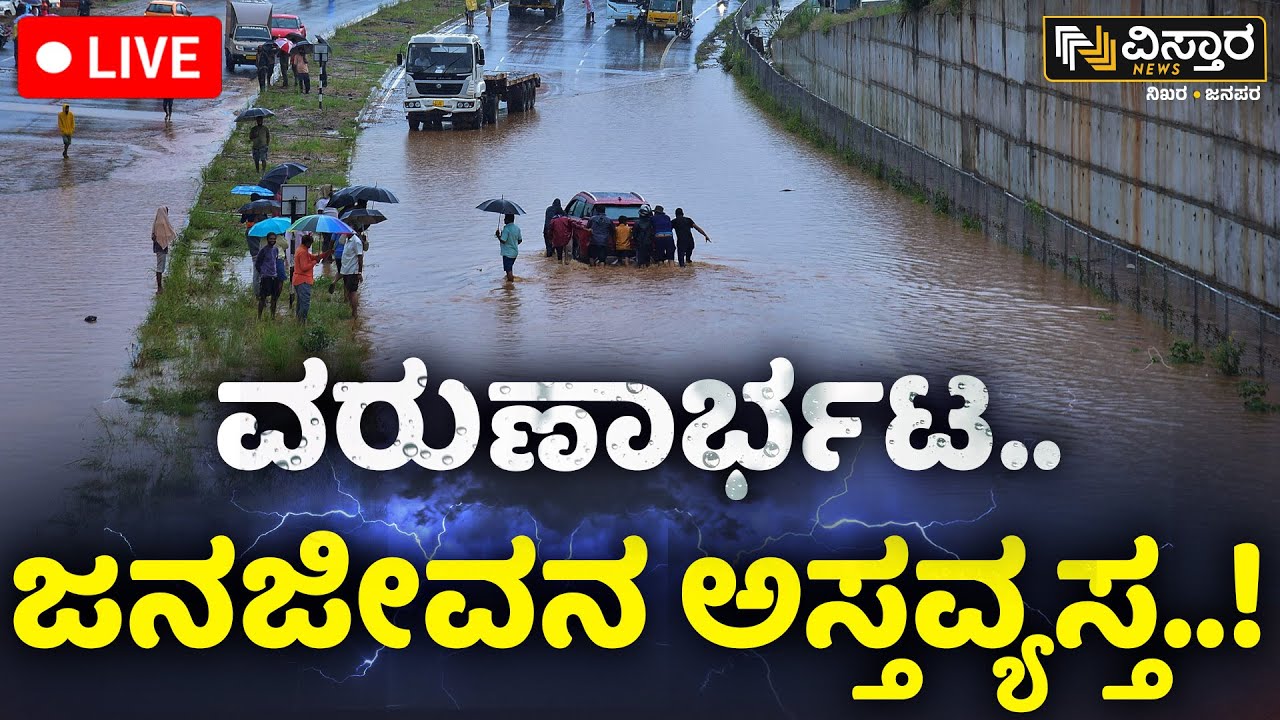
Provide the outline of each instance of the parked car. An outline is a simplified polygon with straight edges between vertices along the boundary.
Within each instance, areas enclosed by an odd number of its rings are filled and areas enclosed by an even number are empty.
[[[296,15],[284,14],[273,14],[270,20],[270,27],[272,38],[284,38],[290,34],[295,33],[299,34],[305,37],[307,33],[306,27]]]
[[[157,17],[176,17],[191,16],[192,13],[183,2],[179,2],[176,0],[154,0],[149,3],[144,12],[144,16]]]
[[[589,218],[596,213],[596,207],[604,207],[605,215],[616,223],[623,215],[633,221],[639,214],[640,208],[648,204],[642,196],[633,192],[584,192],[577,193],[564,207],[566,214],[573,218],[575,228],[573,245],[576,258],[580,255],[580,251],[590,240]],[[614,253],[611,247],[610,254]]]

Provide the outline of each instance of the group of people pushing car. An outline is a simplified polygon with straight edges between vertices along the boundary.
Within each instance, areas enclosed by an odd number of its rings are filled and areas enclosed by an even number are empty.
[[[710,243],[710,236],[678,207],[673,218],[667,215],[661,204],[651,209],[647,204],[639,208],[636,217],[620,216],[617,221],[607,217],[604,206],[597,206],[594,213],[583,223],[565,213],[559,198],[546,209],[543,233],[547,257],[555,256],[561,264],[573,259],[595,266],[607,264],[612,258],[617,265],[625,265],[633,260],[637,268],[678,262],[681,268],[690,262],[695,243],[692,232],[696,230]],[[566,257],[566,247],[571,251]]]

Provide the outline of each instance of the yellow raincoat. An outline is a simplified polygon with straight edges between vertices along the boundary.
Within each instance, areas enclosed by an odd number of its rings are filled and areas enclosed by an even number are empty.
[[[69,105],[64,104],[62,112],[57,115],[57,123],[60,134],[68,136],[73,135],[75,131],[75,120],[74,116],[69,109]]]

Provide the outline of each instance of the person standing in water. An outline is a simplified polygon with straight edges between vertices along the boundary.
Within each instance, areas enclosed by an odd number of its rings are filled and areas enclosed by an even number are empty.
[[[266,237],[267,244],[260,249],[255,259],[255,264],[260,280],[258,291],[259,303],[257,318],[261,319],[266,303],[270,299],[272,319],[275,317],[280,290],[281,279],[278,272],[279,248],[275,247],[277,237],[275,233],[269,233]]]
[[[63,151],[62,155],[65,159],[69,157],[69,150],[75,130],[75,118],[73,113],[71,113],[69,104],[63,103],[62,110],[57,116],[57,127],[62,137],[63,145]]]
[[[551,257],[554,251],[551,234],[551,226],[552,222],[556,217],[564,214],[560,199],[556,198],[551,205],[546,208],[544,221],[543,234],[546,252],[546,257]]]
[[[256,171],[261,172],[267,168],[267,164],[270,141],[270,131],[264,123],[264,118],[259,117],[250,131],[250,137],[252,149],[252,155]]]
[[[659,264],[672,262],[675,258],[675,248],[672,219],[665,214],[663,206],[655,206],[652,219],[653,225],[654,251],[654,261]]]
[[[504,217],[504,227],[495,233],[500,243],[501,253],[503,260],[503,268],[508,282],[514,282],[513,267],[519,252],[518,246],[522,241],[521,230],[515,223],[515,216],[507,213]]]
[[[167,259],[171,243],[177,239],[168,216],[168,207],[163,207],[158,209],[153,225],[153,230],[151,236],[155,258],[156,293],[161,294],[163,286],[163,278],[167,265]]]
[[[682,208],[677,208],[672,223],[677,243],[677,254],[679,267],[684,267],[687,263],[691,263],[691,257],[695,244],[692,234],[692,230],[696,230],[703,235],[707,242],[711,242],[710,236],[690,218],[685,216]]]

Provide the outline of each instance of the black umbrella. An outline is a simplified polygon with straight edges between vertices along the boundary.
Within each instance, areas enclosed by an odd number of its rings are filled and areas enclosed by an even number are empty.
[[[305,55],[314,52],[314,45],[308,41],[305,40],[301,40],[294,43],[290,51],[290,54],[301,54]]]
[[[478,210],[500,214],[506,214],[521,215],[526,213],[520,206],[513,202],[500,197],[499,199],[491,199],[484,202],[477,206]]]
[[[267,109],[254,107],[241,112],[236,118],[237,123],[256,119],[257,118],[264,118],[274,116],[273,112]]]
[[[339,208],[350,207],[362,201],[373,202],[398,203],[398,198],[392,193],[384,188],[374,186],[357,185],[343,188],[333,193],[327,207]]]
[[[297,43],[302,42],[307,42],[306,36],[300,33],[296,32],[290,32],[284,37],[291,42]]]
[[[358,208],[343,212],[338,218],[354,227],[367,227],[381,222],[387,219],[383,213],[377,210]]]
[[[283,163],[272,168],[263,175],[258,184],[261,186],[279,190],[279,186],[293,177],[306,171],[307,167],[298,163],[287,162],[289,163]]]
[[[240,207],[238,212],[242,214],[251,213],[261,213],[279,209],[279,204],[273,200],[257,200],[245,204]]]

